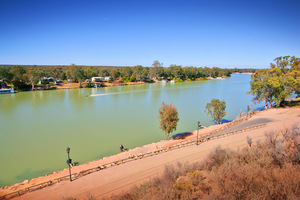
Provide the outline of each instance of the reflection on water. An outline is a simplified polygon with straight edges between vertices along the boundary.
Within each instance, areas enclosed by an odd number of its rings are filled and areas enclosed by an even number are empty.
[[[251,97],[246,94],[249,89],[250,75],[234,75],[224,81],[220,80],[190,82],[171,84],[150,84],[101,88],[80,89],[49,91],[26,92],[14,94],[0,95],[0,186],[22,181],[21,179],[30,179],[43,173],[60,170],[66,167],[66,146],[71,147],[71,158],[75,161],[82,163],[88,162],[94,159],[114,154],[119,152],[119,145],[123,144],[127,148],[132,148],[164,139],[164,134],[159,128],[158,111],[162,101],[175,104],[179,113],[179,121],[177,129],[173,134],[188,132],[197,129],[197,121],[201,121],[201,125],[208,126],[214,123],[204,112],[205,106],[212,98],[218,98],[226,101],[227,106],[225,119],[232,120],[240,113],[241,108],[245,111],[250,103]]]

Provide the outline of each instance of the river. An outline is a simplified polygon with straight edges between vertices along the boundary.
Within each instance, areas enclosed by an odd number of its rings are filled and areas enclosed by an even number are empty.
[[[66,161],[67,157],[66,148],[71,147],[70,156],[74,160],[83,163],[118,153],[120,144],[130,149],[164,139],[164,133],[159,129],[158,112],[162,102],[175,104],[179,114],[179,120],[177,129],[173,134],[197,130],[197,120],[204,126],[209,126],[213,124],[212,119],[204,112],[205,106],[212,98],[218,98],[225,101],[227,106],[225,119],[232,120],[237,117],[241,109],[245,112],[247,108],[251,103],[251,96],[246,94],[250,87],[249,82],[252,76],[245,74],[232,74],[232,77],[221,80],[213,80],[177,83],[161,83],[100,88],[26,92],[0,95],[0,186],[21,182],[56,171],[67,167]],[[259,105],[253,105],[253,109]]]

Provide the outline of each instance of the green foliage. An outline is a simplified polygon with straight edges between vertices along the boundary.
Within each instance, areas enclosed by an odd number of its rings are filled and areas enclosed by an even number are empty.
[[[136,77],[135,76],[131,76],[129,80],[131,82],[135,82],[136,81]]]
[[[130,78],[126,76],[125,75],[122,79],[123,82],[126,83],[130,81]]]
[[[26,72],[24,68],[25,67],[19,66],[13,66],[11,70],[10,71],[11,74],[13,75],[12,82],[14,86],[14,88],[19,89],[25,89],[27,86],[28,77],[26,76]]]
[[[162,104],[159,110],[159,117],[160,127],[165,133],[166,140],[169,136],[169,134],[175,130],[176,130],[177,124],[178,120],[179,122],[178,113],[176,107],[172,104],[165,104],[163,101]]]
[[[212,99],[210,103],[207,103],[205,109],[206,107],[205,113],[206,111],[208,115],[212,115],[211,116],[215,121],[217,123],[221,123],[221,121],[226,114],[225,108],[226,110],[226,105],[225,101],[221,101],[218,99],[214,99],[216,98]]]
[[[143,67],[140,65],[135,66],[133,67],[133,71],[134,77],[137,79],[133,81],[130,80],[130,82],[135,82],[137,80],[141,80],[142,77],[143,79]]]
[[[83,79],[84,80],[86,78],[85,75],[83,68],[79,66],[72,65],[70,68],[71,78],[72,76],[73,81],[78,82],[79,82],[79,87],[81,87],[81,83]]]
[[[271,63],[270,68],[268,69],[259,70],[251,76],[250,87],[251,85],[250,91],[247,92],[255,97],[252,99],[255,101],[265,101],[265,108],[267,108],[268,103],[270,104],[275,103],[278,108],[283,101],[287,98],[291,96],[294,92],[298,94],[300,93],[300,59],[295,57],[286,56],[284,57],[279,57],[273,60],[277,63],[275,64]]]
[[[177,82],[181,80],[197,80],[201,79],[206,80],[206,77],[213,76],[229,76],[233,72],[254,72],[250,69],[236,69],[232,70],[228,69],[201,67],[197,67],[191,66],[183,67],[179,65],[170,65],[170,67],[163,67],[163,64],[156,60],[153,63],[151,67],[144,67],[140,65],[132,67],[121,67],[99,66],[80,66],[73,64],[69,66],[0,66],[0,79],[3,79],[7,83],[13,83],[15,87],[20,89],[25,88],[30,84],[33,90],[35,86],[42,77],[53,77],[55,81],[57,79],[63,81],[67,79],[72,79],[72,81],[81,83],[84,79],[89,79],[95,76],[105,77],[106,76],[111,76],[116,80],[121,77],[125,83],[130,81],[130,77],[135,76],[138,81],[152,82],[156,79],[161,78],[174,79],[178,78]],[[294,72],[289,74],[290,78],[286,81],[294,88],[299,88],[300,83],[299,78],[297,82],[295,77],[299,77],[298,69],[294,66],[293,71]],[[293,62],[296,67],[297,62],[294,58]],[[48,83],[43,86],[48,86]]]
[[[176,78],[175,81],[178,82],[183,82],[183,80],[179,78]]]
[[[122,68],[120,73],[121,77],[131,77],[133,73],[133,71],[131,67],[126,67]]]
[[[119,78],[120,76],[120,72],[116,69],[112,69],[111,71],[111,75],[115,80]]]
[[[11,83],[13,76],[14,75],[10,72],[10,68],[2,67],[0,67],[0,81],[1,79],[3,80],[7,83]]]

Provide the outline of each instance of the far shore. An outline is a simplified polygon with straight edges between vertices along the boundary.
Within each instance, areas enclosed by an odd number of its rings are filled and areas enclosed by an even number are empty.
[[[93,87],[86,87],[87,83],[83,82],[81,84],[81,88],[79,83],[68,82],[64,82],[62,83],[54,84],[50,84],[46,87],[48,88],[41,88],[44,86],[40,85],[36,85],[34,90],[27,88],[29,89],[23,90],[17,90],[17,92],[34,91],[38,91],[57,90],[75,89],[84,88],[95,88]],[[101,82],[101,84],[103,84],[101,88],[106,87],[123,86],[134,85],[138,85],[156,83],[161,83],[161,81],[157,80],[152,80],[153,82],[138,81],[134,82],[127,82],[125,83],[121,82],[121,83],[117,80],[110,83],[106,82]],[[215,78],[209,77],[205,77],[207,78],[199,78],[193,81],[213,80]],[[251,73],[235,73],[238,74],[253,74]],[[227,77],[221,77],[224,78],[229,78]]]

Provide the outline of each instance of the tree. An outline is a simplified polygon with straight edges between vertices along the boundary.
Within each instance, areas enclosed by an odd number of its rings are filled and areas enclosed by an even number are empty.
[[[12,78],[12,82],[15,88],[20,89],[22,89],[26,87],[27,86],[26,81],[27,83],[26,69],[25,71],[24,67],[20,66],[13,66],[10,71],[10,72],[13,76]]]
[[[133,69],[133,73],[136,78],[138,81],[141,80],[143,73],[143,67],[140,65],[136,65],[138,66],[134,66]]]
[[[131,77],[133,73],[132,69],[129,67],[125,67],[121,69],[121,76],[124,77],[124,76]]]
[[[96,76],[96,73],[92,70],[93,69],[89,67],[85,69],[84,70],[84,76],[89,79]]]
[[[44,71],[42,67],[38,67],[34,66],[33,67],[29,67],[26,71],[27,71],[26,75],[27,74],[28,79],[32,86],[31,90],[34,90],[35,89],[35,85],[38,83],[41,78],[45,76],[45,75]]]
[[[183,72],[182,67],[179,65],[170,65],[169,70],[170,68],[171,77],[176,78],[182,78]]]
[[[78,81],[79,83],[79,88],[83,87],[81,85],[82,80],[85,79],[84,69],[83,71],[82,67],[78,66],[76,66],[72,64],[70,70],[70,71],[73,81]]]
[[[117,77],[118,79],[120,75],[120,72],[116,69],[112,69],[111,71],[111,75],[116,81]]]
[[[13,76],[13,74],[11,73],[9,68],[7,67],[0,67],[0,80],[2,79],[4,81],[8,83],[11,83]]]
[[[164,71],[162,65],[164,64],[160,63],[158,62],[160,61],[155,60],[152,65],[152,66],[149,70],[149,74],[151,77],[156,79],[163,74]]]
[[[165,104],[163,101],[162,104],[159,110],[159,115],[160,127],[165,133],[165,138],[168,139],[170,133],[176,130],[177,124],[178,120],[179,122],[178,113],[176,107],[172,104]]]
[[[205,112],[213,118],[215,122],[220,124],[223,118],[226,114],[225,108],[226,110],[226,105],[225,101],[221,101],[218,99],[214,99],[216,98],[212,99],[210,103],[207,103],[205,108],[206,108]]]
[[[254,96],[253,100],[258,102],[264,100],[265,102],[265,110],[268,104],[276,103],[277,108],[290,96],[294,93],[299,94],[300,78],[300,59],[293,56],[294,57],[286,56],[283,57],[278,57],[274,59],[276,64],[270,63],[270,69],[265,69],[259,70],[251,76],[250,87],[251,85],[250,91],[247,93]]]

